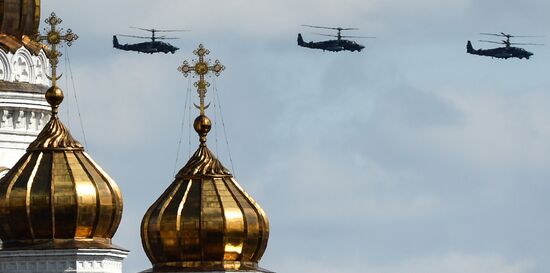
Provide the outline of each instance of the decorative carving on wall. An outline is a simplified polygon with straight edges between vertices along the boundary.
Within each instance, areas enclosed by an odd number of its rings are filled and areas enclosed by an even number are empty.
[[[31,133],[38,133],[48,121],[50,117],[49,111],[41,110],[31,110],[9,109],[5,109],[0,111],[0,130],[5,129],[19,131],[23,131]]]
[[[23,55],[19,54],[17,54],[15,59],[13,63],[14,79],[17,82],[30,82],[30,73],[31,67],[28,61],[28,60],[25,59]]]

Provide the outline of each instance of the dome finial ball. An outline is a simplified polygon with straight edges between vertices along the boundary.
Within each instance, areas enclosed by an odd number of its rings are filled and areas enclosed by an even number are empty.
[[[211,121],[207,116],[203,115],[199,115],[195,120],[193,125],[196,132],[199,134],[201,143],[205,143],[206,141],[206,137],[209,132],[211,129],[212,125]]]
[[[59,106],[63,100],[64,99],[64,95],[62,89],[55,85],[48,89],[45,95],[47,101],[50,105],[51,106],[53,111],[56,112]]]

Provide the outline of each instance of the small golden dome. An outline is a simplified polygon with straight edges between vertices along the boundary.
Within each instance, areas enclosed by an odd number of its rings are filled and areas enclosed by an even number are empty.
[[[92,159],[84,150],[83,146],[71,136],[67,128],[62,124],[53,108],[58,106],[62,99],[62,91],[57,87],[49,89],[50,95],[49,101],[52,107],[52,116],[35,141],[30,144],[25,154],[18,162],[0,181],[0,236],[4,248],[69,248],[80,247],[111,248],[111,240],[118,227],[122,214],[122,197],[117,185]]]

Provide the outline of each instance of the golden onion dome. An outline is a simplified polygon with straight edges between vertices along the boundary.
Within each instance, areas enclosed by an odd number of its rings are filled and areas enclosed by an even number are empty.
[[[40,20],[40,0],[0,0],[0,24],[1,22],[0,32],[6,34],[15,36],[28,35],[35,35],[38,31]]]
[[[58,107],[63,99],[63,94],[60,88],[54,85],[46,93],[46,99],[52,107],[51,118],[34,142],[29,145],[27,151],[14,167],[0,180],[0,232],[0,238],[3,242],[3,248],[13,249],[26,248],[111,248],[111,239],[117,230],[122,214],[122,198],[118,185],[92,159],[84,150],[83,146],[73,138],[66,127],[62,124],[57,115]]]
[[[241,271],[270,272],[259,267],[258,263],[266,250],[269,234],[269,223],[266,214],[256,201],[244,191],[231,174],[206,146],[207,135],[212,126],[211,121],[204,113],[205,108],[204,99],[208,84],[205,80],[205,76],[210,70],[217,75],[225,68],[217,60],[212,67],[203,57],[210,52],[202,46],[193,52],[199,57],[193,68],[186,62],[177,69],[185,75],[194,71],[200,80],[195,83],[200,97],[200,115],[194,120],[194,129],[199,135],[200,146],[186,164],[176,175],[174,180],[159,198],[150,207],[142,220],[141,229],[142,244],[153,266],[152,272],[212,272]]]
[[[40,21],[40,0],[0,0],[0,47],[5,50],[13,53],[22,46],[26,47],[28,50],[34,54],[38,54],[42,48],[40,44],[29,38],[38,33]]]
[[[186,164],[177,174],[173,182],[148,210],[142,221],[141,232],[144,249],[152,263],[154,271],[169,271],[173,272],[192,271],[221,271],[225,270],[238,271],[267,271],[257,266],[267,246],[269,231],[269,223],[266,214],[254,199],[244,191],[231,174],[220,162],[206,146],[206,133],[199,147]],[[205,116],[200,115],[195,121],[195,129],[202,135],[200,131],[210,127],[210,120]]]

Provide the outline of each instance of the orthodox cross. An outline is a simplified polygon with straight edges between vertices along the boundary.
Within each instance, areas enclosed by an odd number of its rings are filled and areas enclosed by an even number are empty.
[[[205,76],[210,72],[214,72],[215,76],[219,76],[220,74],[225,68],[220,62],[219,60],[215,60],[214,65],[210,66],[209,63],[210,60],[205,60],[204,56],[210,54],[209,50],[205,48],[201,43],[198,48],[192,52],[200,58],[197,60],[193,60],[195,66],[190,66],[188,62],[184,61],[182,65],[178,69],[186,78],[190,72],[194,72],[195,75],[198,75],[199,80],[193,84],[196,88],[199,95],[200,101],[200,105],[197,107],[200,111],[200,115],[204,115],[205,110],[209,106],[205,106],[204,99],[206,95],[207,89],[210,85],[205,79]]]
[[[38,34],[35,39],[40,42],[44,42],[48,45],[45,51],[50,62],[51,66],[51,76],[47,76],[52,82],[52,86],[56,86],[56,82],[61,76],[57,77],[57,66],[59,62],[58,58],[63,55],[57,48],[61,42],[65,41],[68,46],[71,46],[73,41],[78,40],[78,35],[74,34],[71,29],[67,29],[66,33],[62,35],[63,29],[57,27],[63,20],[59,18],[52,12],[49,18],[45,19],[45,23],[51,27],[48,29],[44,29],[47,33],[46,35],[42,35]]]

